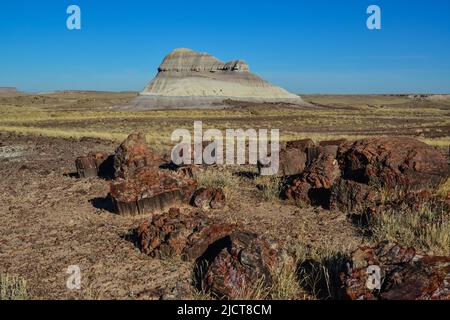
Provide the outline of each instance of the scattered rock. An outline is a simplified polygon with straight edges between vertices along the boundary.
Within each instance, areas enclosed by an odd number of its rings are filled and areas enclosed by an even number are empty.
[[[285,261],[284,251],[280,247],[279,243],[270,241],[253,233],[239,230],[236,225],[225,223],[217,223],[200,211],[191,210],[183,212],[179,209],[171,208],[168,212],[155,216],[141,224],[137,230],[139,246],[144,253],[153,257],[163,257],[178,256],[187,261],[196,261],[195,273],[199,287],[216,296],[230,298],[249,297],[257,290],[264,290],[272,286],[272,276],[273,272],[279,271]]]
[[[230,234],[236,227],[235,225],[218,223],[213,223],[213,221],[200,211],[194,211],[182,212],[176,208],[172,208],[166,213],[155,216],[141,224],[138,229],[138,242],[142,251],[146,254],[155,257],[163,258],[161,257],[179,256],[186,260],[192,261],[198,258],[205,253],[210,245]]]
[[[315,145],[311,139],[303,139],[305,140],[288,141],[285,145],[281,146],[279,154],[279,167],[278,176],[284,177],[287,176],[292,176],[301,174],[317,157],[320,151]],[[258,163],[259,174],[262,168],[267,167],[259,162]]]
[[[379,190],[366,184],[360,183],[354,181],[342,179],[338,179],[334,184],[331,189],[329,208],[332,210],[338,209],[343,212],[355,212],[377,204],[381,201],[381,195]]]
[[[305,169],[308,161],[306,152],[299,149],[292,148],[288,149],[289,148],[280,150],[279,159],[279,167],[278,176],[289,176],[296,175],[302,173]]]
[[[111,171],[107,168],[108,164],[107,162],[110,156],[104,152],[91,152],[86,156],[82,156],[77,158],[75,162],[76,167],[79,177],[83,178],[96,177],[103,174],[106,174],[106,171]]]
[[[153,213],[164,210],[175,205],[188,204],[197,186],[194,180],[185,178],[175,173],[155,169],[151,167],[147,167],[134,172],[134,177],[126,179],[119,178],[110,183],[110,192],[116,213],[124,215],[132,215]]]
[[[230,235],[229,242],[211,262],[207,269],[203,284],[206,291],[211,293],[216,296],[222,298],[236,299],[253,296],[256,290],[264,290],[268,288],[272,285],[272,274],[282,266],[282,251],[277,243],[269,241],[253,233],[242,231],[236,231]]]
[[[225,196],[223,190],[219,188],[199,188],[194,194],[191,201],[191,204],[199,208],[207,209],[211,208],[212,209],[221,209],[225,207]]]
[[[116,150],[114,160],[114,169],[116,178],[132,178],[139,169],[146,167],[152,167],[157,168],[164,163],[163,157],[154,151],[152,151],[146,142],[145,136],[141,133],[132,133],[127,138]]]
[[[376,187],[399,188],[401,187],[408,190],[417,190],[436,187],[450,176],[450,170],[445,158],[441,152],[433,147],[412,138],[400,137],[382,137],[359,140],[355,142],[342,144],[339,148],[337,159],[343,172],[343,178]]]
[[[450,300],[450,257],[422,256],[417,255],[414,249],[387,242],[383,242],[373,248],[361,247],[354,252],[345,272],[341,273],[342,289],[343,298],[355,300],[372,300],[376,299],[399,300],[428,300],[433,299]],[[370,266],[379,267],[381,279],[380,289],[369,289],[368,283],[376,284],[370,278]]]
[[[291,186],[287,189],[286,194],[287,198],[296,201],[302,201],[303,203],[310,204],[328,206],[330,198],[330,190],[335,182],[339,177],[341,172],[334,154],[332,148],[326,147],[320,150],[321,153],[301,175],[301,176],[293,181]]]

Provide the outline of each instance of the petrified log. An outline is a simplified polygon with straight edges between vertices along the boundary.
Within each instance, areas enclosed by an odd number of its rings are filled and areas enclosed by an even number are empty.
[[[154,217],[141,224],[138,229],[138,240],[142,252],[153,257],[168,257],[177,255],[188,261],[194,260],[203,255],[212,244],[229,235],[236,227],[235,225],[223,223],[215,223],[205,215],[199,211],[194,211],[182,212],[176,208],[171,208],[168,212]]]
[[[343,179],[338,179],[333,185],[331,189],[329,208],[333,210],[338,209],[344,212],[347,211],[354,212],[365,209],[378,203],[381,201],[381,195],[378,189],[365,184]]]
[[[78,175],[83,178],[96,177],[101,173],[101,169],[103,164],[108,161],[109,155],[104,152],[91,152],[86,156],[82,156],[77,158],[75,162],[76,167]],[[104,170],[108,170],[105,167]]]
[[[450,300],[450,257],[424,256],[416,255],[416,251],[412,248],[403,247],[397,244],[387,242],[383,242],[374,247],[360,247],[352,254],[347,266],[347,270],[340,275],[342,283],[342,296],[347,299],[370,300],[376,299],[399,300],[426,300],[433,299]],[[373,274],[377,269],[380,275]],[[377,285],[377,277],[381,280]]]
[[[272,274],[278,271],[282,264],[282,251],[277,243],[269,241],[251,232],[240,231],[236,231],[229,236],[229,242],[209,264],[203,283],[205,290],[221,298],[238,299],[236,298],[250,297],[259,289],[268,289],[272,284]]]
[[[344,143],[339,148],[337,159],[343,172],[343,178],[377,187],[384,187],[394,189],[417,190],[436,187],[450,176],[450,170],[445,158],[441,152],[433,147],[412,138],[400,137],[383,137],[381,138],[372,138],[360,140],[352,143]]]
[[[183,203],[188,204],[197,186],[195,180],[185,178],[175,173],[159,170],[152,168],[142,168],[134,174],[133,178],[124,179],[119,178],[112,182],[110,186],[110,192],[116,212],[123,215],[132,215],[153,213],[164,210],[172,206]]]
[[[141,133],[132,133],[127,138],[116,150],[114,160],[114,169],[116,178],[122,178],[126,179],[134,176],[137,171],[141,168],[148,167],[153,167],[157,168],[164,163],[163,157],[158,153],[150,149],[146,142],[145,136]]]
[[[292,176],[300,174],[317,158],[321,151],[321,149],[315,146],[314,142],[310,139],[305,139],[303,140],[289,141],[285,143],[285,145],[281,146],[279,154],[279,167],[278,176],[284,177],[287,176]],[[258,162],[258,167],[259,173],[266,166]]]
[[[220,209],[224,208],[225,204],[225,196],[223,190],[219,188],[199,188],[194,194],[191,201],[191,204],[199,208],[207,209],[211,208],[212,209]]]
[[[300,201],[306,204],[310,204],[328,206],[331,194],[330,190],[334,183],[340,176],[340,171],[337,160],[336,161],[334,151],[338,151],[332,146],[321,148],[321,153],[305,171],[301,174],[299,178],[293,180],[292,184],[286,191],[286,197],[297,202]]]

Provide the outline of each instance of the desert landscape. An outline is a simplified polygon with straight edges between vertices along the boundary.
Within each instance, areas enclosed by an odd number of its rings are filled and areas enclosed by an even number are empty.
[[[116,108],[131,103],[138,96],[137,92],[66,91],[37,94],[28,94],[6,90],[0,94],[0,248],[1,298],[50,299],[222,299],[449,299],[450,229],[449,192],[450,96],[439,95],[301,95],[305,104],[293,106],[289,103],[225,100],[227,106],[211,109],[133,110]],[[280,128],[282,147],[280,158],[282,170],[278,176],[260,176],[257,165],[231,166],[171,166],[169,154],[174,142],[170,141],[171,132],[177,128],[191,129],[194,121],[200,120],[206,129]],[[379,291],[366,288],[366,268],[372,264],[380,265],[383,276],[383,287]],[[82,277],[81,290],[67,290],[67,267],[79,264]],[[128,201],[137,191],[139,200]]]

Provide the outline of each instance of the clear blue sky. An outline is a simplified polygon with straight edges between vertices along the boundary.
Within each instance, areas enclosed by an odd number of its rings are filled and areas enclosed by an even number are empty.
[[[186,47],[210,53],[222,60],[243,59],[249,63],[251,70],[268,80],[297,93],[367,93],[400,92],[450,92],[450,0],[363,0],[307,1],[295,0],[259,1],[153,0],[138,1],[76,0],[40,1],[2,0],[0,4],[0,86],[14,86],[27,91],[44,91],[65,89],[118,90],[141,90],[152,77],[165,54],[177,47]],[[69,4],[78,4],[82,11],[82,31],[69,31],[66,27],[66,10]],[[378,4],[382,10],[382,30],[371,31],[366,28],[366,9],[371,4]]]

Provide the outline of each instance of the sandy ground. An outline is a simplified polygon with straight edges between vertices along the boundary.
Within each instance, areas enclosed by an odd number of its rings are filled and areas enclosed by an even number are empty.
[[[90,139],[75,140],[55,138],[20,136],[9,134],[0,134],[0,272],[18,275],[26,279],[31,297],[37,299],[61,299],[72,298],[95,299],[153,298],[157,289],[174,287],[179,283],[187,283],[191,277],[192,265],[175,259],[163,260],[149,258],[139,251],[126,235],[147,217],[123,217],[112,213],[105,198],[108,193],[108,182],[99,178],[79,179],[73,175],[75,156],[94,150],[112,151],[115,145],[100,140]],[[227,221],[242,223],[250,229],[290,243],[294,242],[303,243],[320,248],[338,248],[349,252],[364,241],[356,229],[343,214],[330,212],[319,209],[303,209],[278,203],[269,203],[256,199],[254,190],[245,187],[247,178],[243,178],[243,191],[238,202],[222,211],[212,213]],[[66,283],[69,276],[66,272],[69,265],[79,265],[82,273],[82,291],[67,290]]]

